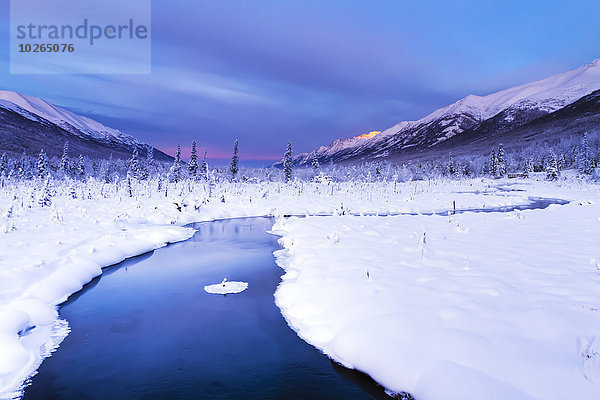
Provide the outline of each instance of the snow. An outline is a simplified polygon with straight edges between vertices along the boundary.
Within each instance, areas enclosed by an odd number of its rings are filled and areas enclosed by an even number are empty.
[[[480,96],[471,94],[449,105],[439,109],[416,121],[402,121],[385,130],[381,134],[365,140],[356,138],[339,139],[327,146],[321,146],[315,153],[320,157],[335,157],[339,152],[375,146],[380,141],[385,141],[390,135],[409,135],[414,129],[428,124],[432,122],[461,115],[468,115],[478,121],[482,121],[490,118],[505,110],[518,109],[537,109],[548,113],[556,111],[595,91],[600,89],[600,58],[574,70],[559,74],[537,81],[521,85],[484,96]],[[463,131],[455,120],[453,125],[446,126],[443,131],[444,135],[440,136],[436,143],[442,141]],[[297,156],[296,160],[306,163],[312,159],[312,153],[304,153]]]
[[[366,372],[382,385],[396,392],[407,391],[421,399],[600,399],[600,274],[597,261],[600,257],[600,190],[596,189],[569,191],[580,199],[567,205],[552,205],[546,209],[496,213],[468,213],[446,216],[409,215],[384,217],[364,216],[315,217],[280,219],[273,228],[285,249],[276,252],[277,262],[286,272],[276,293],[276,302],[290,325],[305,340],[345,366]],[[528,184],[515,187],[531,193],[548,192],[548,188]]]
[[[207,292],[213,294],[235,294],[240,293],[247,289],[249,283],[238,281],[228,281],[225,278],[221,283],[212,285],[205,286],[204,289]]]
[[[118,141],[129,145],[134,144],[141,144],[137,139],[118,130],[107,127],[100,123],[89,118],[78,115],[54,105],[40,98],[20,94],[15,92],[0,90],[0,106],[10,109],[19,113],[31,120],[33,115],[43,118],[64,128],[70,131],[80,132],[99,139],[109,139]]]
[[[470,95],[450,105],[437,110],[415,122],[407,122],[398,124],[391,128],[396,134],[399,130],[415,125],[422,125],[449,116],[463,113],[473,116],[479,120],[483,120],[493,117],[505,109],[522,106],[529,109],[537,108],[547,112],[553,112],[600,88],[600,60],[595,60],[590,63],[571,71],[559,74],[537,81],[507,89],[484,96]],[[389,128],[383,134],[390,134]]]
[[[41,182],[5,180],[0,202],[0,398],[18,397],[23,383],[68,334],[68,323],[58,317],[57,305],[101,273],[103,268],[170,243],[187,239],[195,232],[186,223],[238,217],[275,216],[279,221],[274,228],[283,236],[286,250],[278,253],[278,263],[287,269],[276,297],[284,315],[300,336],[340,362],[367,372],[391,390],[409,389],[418,394],[434,389],[422,382],[439,378],[436,368],[461,377],[466,381],[495,382],[542,399],[538,386],[545,375],[554,379],[556,396],[568,390],[584,399],[597,392],[598,317],[598,239],[600,195],[596,186],[562,181],[555,183],[528,181],[517,186],[524,191],[508,191],[496,187],[504,181],[480,179],[456,181],[440,180],[409,182],[296,182],[288,185],[277,182],[168,183],[168,193],[157,190],[158,180],[132,181],[131,198],[125,181],[108,184],[89,178],[88,182],[53,180],[51,207],[39,206]],[[572,199],[572,206],[553,206],[541,211],[443,216],[360,217],[367,214],[447,212],[455,201],[457,209],[490,208],[531,203],[533,196]],[[540,374],[526,370],[530,384],[516,382],[505,362],[517,360],[526,369],[549,350]],[[500,358],[497,365],[487,360],[479,349]],[[327,215],[331,216],[283,219],[285,215]],[[532,321],[545,328],[541,333],[532,328]],[[518,356],[523,353],[535,361],[527,363]],[[484,250],[489,252],[494,262],[485,260]],[[588,383],[584,373],[596,383]],[[507,263],[498,271],[500,261]]]

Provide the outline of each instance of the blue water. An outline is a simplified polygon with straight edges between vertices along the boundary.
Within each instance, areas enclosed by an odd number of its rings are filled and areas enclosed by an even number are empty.
[[[338,366],[299,338],[288,326],[274,303],[273,295],[283,272],[274,262],[272,251],[278,248],[275,237],[265,233],[273,224],[267,217],[197,224],[198,233],[191,239],[124,262],[108,270],[61,306],[60,315],[69,322],[72,331],[55,354],[44,362],[25,393],[24,399],[357,399],[389,398],[365,376]],[[207,294],[203,289],[204,285],[220,282],[224,278],[249,282],[249,288],[241,294],[224,296]]]

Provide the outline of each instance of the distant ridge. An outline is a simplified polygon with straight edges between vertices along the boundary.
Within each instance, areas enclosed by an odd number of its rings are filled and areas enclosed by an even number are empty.
[[[470,95],[454,103],[439,109],[416,121],[402,121],[379,134],[369,137],[355,137],[337,140],[326,146],[322,146],[312,152],[300,154],[293,159],[296,165],[309,165],[315,156],[322,163],[335,163],[373,161],[386,159],[413,158],[434,152],[440,148],[451,149],[448,145],[439,146],[454,137],[458,139],[447,142],[459,146],[468,146],[469,142],[457,138],[468,131],[471,139],[481,142],[492,136],[498,141],[500,135],[514,130],[544,116],[555,112],[600,89],[600,58],[589,63],[574,70],[484,96]],[[506,139],[515,137],[507,134]],[[570,134],[564,130],[561,134]]]
[[[65,141],[69,141],[71,150],[74,155],[81,154],[93,158],[129,158],[136,147],[142,155],[146,154],[151,146],[117,129],[108,127],[94,120],[71,112],[54,105],[40,98],[25,95],[10,91],[0,91],[0,153],[4,152],[20,154],[24,151],[31,154],[37,154],[42,148],[51,156],[61,154]],[[154,159],[166,161],[173,158],[154,148]]]

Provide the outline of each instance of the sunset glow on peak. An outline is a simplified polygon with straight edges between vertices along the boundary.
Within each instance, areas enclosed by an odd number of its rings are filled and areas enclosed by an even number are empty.
[[[357,136],[358,138],[367,139],[371,138],[381,133],[381,131],[371,131],[371,132]]]

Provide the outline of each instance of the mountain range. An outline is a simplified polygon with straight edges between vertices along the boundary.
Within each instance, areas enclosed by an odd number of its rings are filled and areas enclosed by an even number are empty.
[[[50,157],[62,155],[65,142],[69,142],[70,151],[74,157],[80,154],[93,158],[107,158],[111,157],[126,159],[131,157],[133,149],[137,148],[141,156],[146,155],[151,146],[138,140],[132,136],[115,129],[108,127],[92,119],[76,114],[52,104],[42,99],[9,91],[0,91],[0,153],[5,152],[15,155],[25,152],[31,155],[35,155],[43,149]],[[170,156],[154,148],[154,159],[161,161],[173,160]]]
[[[410,161],[417,158],[421,160],[447,155],[461,155],[476,152],[488,152],[497,142],[503,142],[507,148],[537,141],[550,142],[591,129],[597,129],[600,118],[598,103],[600,84],[600,58],[574,70],[484,96],[469,95],[416,121],[402,121],[386,130],[335,141],[327,146],[322,146],[314,151],[297,155],[293,160],[296,165],[309,165],[315,156],[322,163],[351,163],[382,160]]]

